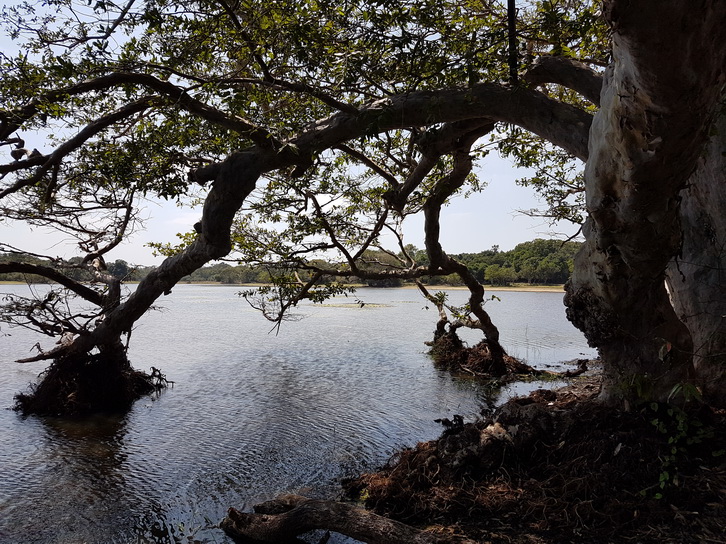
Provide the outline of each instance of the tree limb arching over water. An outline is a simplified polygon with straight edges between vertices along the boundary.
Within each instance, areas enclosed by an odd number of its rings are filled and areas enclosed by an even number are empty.
[[[468,6],[428,1],[415,8],[394,1],[383,11],[377,3],[353,2],[346,11],[333,4],[270,4],[159,0],[136,6],[51,2],[46,13],[24,5],[3,12],[4,28],[27,41],[26,54],[2,56],[0,143],[9,155],[1,166],[0,206],[5,217],[35,226],[50,226],[77,237],[81,256],[73,262],[58,258],[32,269],[97,307],[93,319],[59,313],[50,299],[41,304],[18,301],[15,310],[48,336],[74,335],[48,355],[58,376],[91,357],[99,369],[117,369],[122,390],[132,381],[122,339],[145,312],[186,274],[233,251],[249,262],[274,262],[284,271],[303,272],[316,281],[287,281],[302,287],[288,296],[291,302],[335,292],[315,282],[326,277],[417,278],[427,275],[458,273],[472,293],[470,309],[496,353],[503,348],[483,306],[483,289],[439,243],[441,206],[465,192],[482,188],[472,169],[476,160],[497,147],[523,164],[549,166],[553,147],[585,163],[585,243],[567,287],[568,316],[601,353],[605,377],[599,401],[627,410],[647,402],[726,404],[726,298],[722,286],[726,240],[723,177],[726,4],[714,1],[574,2],[571,15],[548,3],[519,13],[518,31],[523,63],[518,85],[499,83],[511,79],[505,50],[506,11],[496,2]],[[177,248],[162,248],[169,257],[123,301],[103,259],[138,226],[138,198],[148,196],[173,198],[196,195],[204,201],[202,219]],[[400,223],[417,212],[425,215],[426,265],[406,254]],[[382,272],[366,270],[366,249],[378,248],[383,231],[398,239],[397,264]],[[55,133],[45,150],[27,150],[25,140],[38,131]],[[102,288],[92,292],[72,275],[82,269]],[[20,249],[16,262],[3,264],[3,271],[30,271]],[[88,26],[102,23],[105,31],[95,35]]]
[[[523,128],[586,162],[588,249],[581,254],[568,295],[571,317],[602,352],[612,383],[645,378],[654,398],[667,398],[674,386],[685,380],[704,387],[692,367],[694,347],[688,329],[673,311],[664,287],[665,268],[683,245],[678,216],[689,176],[695,169],[721,96],[722,64],[710,36],[717,36],[718,7],[706,5],[691,31],[675,31],[664,19],[655,30],[643,28],[642,21],[616,2],[606,4],[615,60],[605,74],[602,100],[595,95],[602,76],[581,63],[551,55],[556,49],[528,44],[533,60],[523,79],[543,90],[493,82],[503,67],[470,52],[461,35],[440,36],[427,57],[411,56],[405,45],[399,54],[428,68],[416,77],[399,64],[380,64],[382,58],[370,52],[353,74],[334,52],[343,36],[348,48],[363,48],[370,36],[389,28],[390,22],[374,18],[370,30],[363,25],[369,5],[361,3],[357,18],[323,10],[314,17],[329,21],[320,43],[330,42],[329,77],[311,64],[299,43],[275,44],[280,57],[272,63],[282,75],[276,75],[259,48],[275,25],[301,39],[276,10],[242,25],[243,13],[201,1],[186,31],[189,44],[161,45],[163,30],[145,11],[126,11],[113,28],[135,28],[145,39],[127,39],[111,51],[107,41],[81,38],[58,26],[63,20],[22,19],[21,8],[6,13],[5,24],[23,34],[33,25],[55,30],[55,39],[30,35],[34,47],[51,52],[58,66],[24,57],[6,57],[5,100],[0,135],[7,146],[23,147],[22,131],[39,130],[50,121],[83,128],[50,152],[36,152],[1,166],[3,211],[10,218],[58,228],[76,235],[85,254],[74,266],[103,268],[102,258],[138,225],[134,204],[139,194],[180,195],[190,190],[192,181],[207,188],[199,233],[144,280],[130,299],[98,309],[104,320],[75,331],[77,338],[63,349],[69,354],[119,348],[118,338],[185,274],[238,248],[246,258],[274,257],[295,267],[315,270],[309,259],[316,251],[339,250],[343,268],[317,268],[320,274],[344,276],[362,275],[365,248],[376,247],[382,231],[400,232],[400,220],[421,210],[426,216],[427,274],[459,273],[438,243],[439,208],[470,182],[472,157],[488,150],[479,141],[502,123]],[[264,221],[284,218],[301,243],[287,246],[235,223],[239,211],[255,190],[268,191],[249,206]],[[224,38],[219,50],[237,43],[247,56],[244,61],[230,57],[218,66],[199,66],[205,52],[190,46],[213,28]],[[400,24],[413,25],[408,44],[423,44],[431,21],[420,14],[398,14]],[[481,64],[474,81],[455,72],[436,72],[435,63],[445,58]],[[670,69],[661,75],[662,51],[651,45],[656,36],[671,30],[677,38],[669,41]],[[188,56],[166,66],[153,59],[156,46]],[[423,267],[410,263],[387,275],[412,279],[424,274]],[[608,58],[604,36],[580,53]],[[631,310],[634,292],[646,297],[649,318]],[[341,208],[321,200],[328,194],[344,199],[349,220],[341,221]],[[619,386],[608,389],[606,396],[638,401]],[[153,13],[178,22],[170,1]],[[499,24],[502,13],[488,12],[479,28]],[[556,100],[551,89],[580,92],[584,102],[572,94]],[[45,73],[44,80],[27,84],[29,69]],[[305,75],[317,74],[319,85],[297,83]],[[461,24],[456,10],[442,16],[451,25]],[[715,321],[703,335],[721,337]],[[51,279],[70,267],[59,260]],[[668,371],[662,373],[664,345],[669,353]],[[100,214],[107,220],[100,229],[83,222],[97,222]],[[592,104],[601,103],[592,130]],[[584,3],[579,16],[590,16],[592,8]],[[304,209],[284,203],[283,193]],[[485,334],[497,346],[493,328]],[[100,17],[103,6],[86,18]],[[690,108],[679,107],[687,95]],[[425,75],[442,82],[433,86]],[[203,137],[202,126],[214,137]]]

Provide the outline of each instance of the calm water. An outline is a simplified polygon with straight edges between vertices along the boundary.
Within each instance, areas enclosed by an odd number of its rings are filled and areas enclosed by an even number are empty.
[[[159,304],[164,309],[145,315],[132,335],[130,357],[137,368],[159,367],[177,384],[156,400],[142,399],[125,418],[103,417],[77,422],[21,417],[10,410],[0,410],[0,544],[41,543],[122,543],[231,542],[216,526],[230,505],[241,509],[284,492],[299,492],[312,496],[334,496],[340,479],[380,465],[397,449],[436,437],[442,429],[432,420],[457,413],[471,419],[493,400],[482,387],[435,370],[425,353],[437,316],[414,289],[363,289],[356,296],[367,303],[361,308],[350,298],[338,298],[324,306],[302,305],[296,311],[301,320],[285,324],[279,335],[269,334],[270,324],[237,297],[237,287],[180,285]],[[592,354],[581,335],[565,320],[561,294],[498,292],[500,299],[487,304],[508,351],[539,367]],[[25,388],[44,369],[44,363],[19,365],[10,361],[25,356],[38,339],[23,330],[2,330],[12,336],[0,336],[0,407],[10,407],[14,393]],[[502,392],[499,400],[533,387],[516,385]],[[451,302],[464,301],[465,292],[451,291]],[[21,289],[3,285],[0,290]]]

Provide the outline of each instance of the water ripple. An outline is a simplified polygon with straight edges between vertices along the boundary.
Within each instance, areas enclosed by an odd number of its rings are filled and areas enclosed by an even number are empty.
[[[469,381],[455,379],[434,369],[423,346],[434,328],[436,315],[426,310],[416,291],[363,290],[359,294],[366,306],[353,305],[343,298],[329,306],[301,305],[302,322],[285,324],[279,336],[269,334],[269,325],[234,295],[238,288],[179,286],[163,302],[168,310],[147,315],[133,335],[130,355],[137,368],[160,367],[176,384],[157,400],[142,399],[125,418],[107,417],[75,422],[21,418],[11,411],[0,412],[3,440],[0,446],[0,540],[3,544],[224,542],[231,542],[215,527],[229,506],[245,508],[283,492],[300,490],[311,495],[326,496],[336,492],[336,480],[382,464],[395,450],[438,435],[440,428],[433,420],[456,413],[472,418],[489,402],[485,391]],[[504,294],[501,304],[487,304],[509,351],[542,364],[578,357],[585,343],[562,318],[540,319],[562,306],[558,298],[538,296],[522,297]],[[0,375],[0,395],[7,399],[33,379],[43,367],[16,364]],[[13,337],[12,353],[23,351],[29,338]]]

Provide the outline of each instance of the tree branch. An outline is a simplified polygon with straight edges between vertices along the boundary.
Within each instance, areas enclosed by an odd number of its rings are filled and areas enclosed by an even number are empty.
[[[16,363],[30,363],[45,360],[53,359],[67,352],[70,346],[69,344],[61,344],[48,351],[41,351],[36,355],[31,357],[19,359],[15,360]],[[37,345],[38,349],[41,348]]]
[[[335,147],[335,148],[351,156],[372,170],[388,182],[393,187],[397,187],[399,184],[396,178],[382,167],[363,153],[345,144],[341,144]]]
[[[226,83],[248,85],[257,85],[284,91],[288,91],[311,96],[317,99],[336,110],[354,114],[358,111],[356,107],[338,100],[318,88],[303,83],[286,81],[268,74],[264,80],[249,78],[237,78],[221,80],[220,83]]]
[[[11,112],[6,112],[7,121],[0,126],[0,140],[6,139],[24,123],[38,113],[42,104],[59,102],[70,96],[75,96],[94,91],[101,91],[124,85],[133,84],[151,89],[170,99],[180,107],[203,118],[208,121],[246,136],[262,147],[271,147],[277,142],[268,131],[237,115],[229,115],[190,96],[185,89],[147,74],[122,72],[113,73],[67,87],[51,91],[33,100],[28,104]]]
[[[376,101],[360,108],[357,115],[342,112],[317,122],[308,130],[290,142],[299,150],[322,151],[354,138],[404,128],[430,126],[436,124],[487,118],[491,120],[515,124],[544,138],[584,161],[588,155],[588,140],[592,116],[580,109],[554,100],[537,91],[520,87],[514,89],[494,83],[481,83],[465,89],[451,89],[436,91],[421,91],[398,95]]]
[[[550,83],[558,84],[575,91],[597,106],[600,106],[600,94],[603,83],[603,77],[599,74],[584,64],[565,57],[543,56],[538,58],[533,67],[528,70],[524,77],[526,82],[534,86]]]
[[[484,288],[474,276],[467,266],[448,256],[444,251],[440,242],[440,212],[443,204],[465,181],[472,168],[472,160],[467,153],[473,141],[473,137],[469,142],[463,142],[461,147],[454,155],[454,166],[451,172],[436,183],[431,194],[424,205],[425,229],[425,243],[431,267],[439,267],[449,273],[457,273],[469,290],[469,310],[476,316],[478,321],[467,325],[472,328],[477,328],[483,332],[487,340],[492,354],[493,372],[501,375],[507,371],[504,361],[505,352],[499,341],[499,332],[483,306],[484,298]]]
[[[16,181],[13,185],[0,192],[0,199],[23,188],[39,182],[48,171],[55,165],[59,164],[64,157],[80,147],[93,136],[119,121],[151,107],[155,98],[148,96],[129,104],[110,114],[102,117],[86,125],[79,133],[62,144],[50,155],[41,157],[44,162],[30,177]],[[3,173],[3,166],[0,166],[0,173]]]
[[[0,273],[22,273],[39,275],[49,279],[72,291],[86,300],[100,307],[104,307],[106,303],[105,297],[96,291],[68,277],[57,270],[46,266],[17,262],[11,262],[9,263],[0,263]]]

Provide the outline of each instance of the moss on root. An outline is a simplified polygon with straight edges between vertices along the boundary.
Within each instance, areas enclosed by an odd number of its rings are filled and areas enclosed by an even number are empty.
[[[124,354],[84,354],[67,355],[54,360],[50,366],[41,374],[39,383],[31,385],[30,391],[15,395],[16,404],[14,409],[26,415],[79,416],[95,413],[115,413],[127,411],[135,401],[143,396],[158,392],[165,388],[169,383],[161,373],[155,369],[149,374],[133,369]]]

